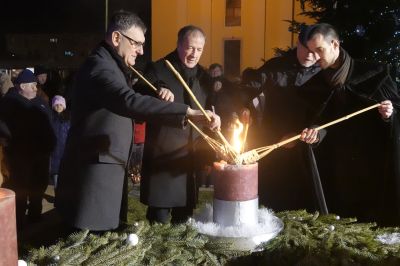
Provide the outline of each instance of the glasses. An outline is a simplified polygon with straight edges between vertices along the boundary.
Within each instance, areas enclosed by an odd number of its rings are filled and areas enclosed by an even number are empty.
[[[121,32],[119,32],[121,35],[127,39],[128,39],[129,43],[136,48],[137,48],[141,47],[144,48],[144,44],[146,44],[144,42],[140,42],[133,39],[126,35]]]

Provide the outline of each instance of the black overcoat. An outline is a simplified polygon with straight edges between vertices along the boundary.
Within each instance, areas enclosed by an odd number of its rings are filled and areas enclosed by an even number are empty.
[[[128,160],[132,142],[132,118],[171,125],[181,129],[188,105],[163,102],[155,98],[137,93],[129,86],[121,58],[113,52],[112,48],[103,42],[91,55],[83,65],[77,75],[76,85],[73,89],[71,115],[71,126],[62,163],[56,198],[57,207],[72,226],[83,229],[98,230],[109,230],[118,227],[126,165]]]
[[[184,130],[178,130],[175,128],[155,123],[147,123],[143,163],[143,168],[141,186],[141,200],[144,204],[155,207],[182,207],[184,206],[193,207],[196,200],[196,185],[194,173],[205,158],[198,158],[197,142],[198,134],[189,126]],[[188,84],[190,84],[193,92],[202,106],[205,107],[207,97],[210,91],[210,79],[208,75],[202,67],[197,64],[197,73],[194,78],[189,81],[181,70],[181,65],[178,57],[176,51],[163,58],[156,62],[147,72],[147,77],[154,82],[162,84],[171,90],[174,95],[174,101],[180,103],[185,103],[189,105],[194,109],[198,109],[191,98],[189,98],[182,85],[165,63],[165,59],[168,59],[181,74]]]
[[[299,64],[295,49],[282,56],[274,58],[267,62],[257,70],[265,76],[265,82],[262,88],[265,96],[265,105],[262,123],[256,136],[258,147],[274,144],[291,134],[297,135],[305,128],[313,124],[314,117],[324,100],[329,94],[329,90],[321,85],[320,81],[313,78],[320,70],[317,66],[305,68]],[[309,159],[306,155],[308,145],[297,140],[294,147],[288,149],[283,147],[274,151],[259,161],[259,193],[260,203],[276,211],[299,209],[306,209],[310,211],[315,211],[318,205],[315,199]]]
[[[330,127],[324,140],[316,150],[318,164],[330,211],[348,217],[356,217],[361,221],[379,222],[383,225],[399,225],[400,221],[399,208],[399,173],[395,171],[399,164],[398,160],[399,148],[399,115],[400,99],[396,85],[391,78],[388,66],[378,63],[371,63],[352,59],[348,76],[343,86],[335,91],[321,115],[321,124],[325,123],[387,99],[392,101],[395,109],[393,114],[389,121],[384,121],[377,110],[372,110]]]

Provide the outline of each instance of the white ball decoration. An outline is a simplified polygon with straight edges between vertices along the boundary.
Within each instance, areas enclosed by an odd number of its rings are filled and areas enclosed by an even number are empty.
[[[18,260],[18,266],[27,266],[27,262],[26,262],[23,260]]]
[[[55,255],[52,259],[54,260],[52,261],[58,262],[60,260],[60,256],[59,255]]]
[[[334,231],[335,230],[335,226],[333,225],[329,225],[329,229],[330,231]]]
[[[132,224],[136,227],[140,225],[139,224],[138,222],[134,222],[134,224]]]
[[[138,236],[135,234],[129,234],[126,241],[127,241],[127,244],[131,246],[136,246],[138,244],[139,240]]]
[[[335,218],[337,219],[335,220],[340,220],[340,216],[337,215]]]

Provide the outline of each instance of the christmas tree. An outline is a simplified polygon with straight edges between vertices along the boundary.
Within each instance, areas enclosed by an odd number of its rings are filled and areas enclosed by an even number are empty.
[[[303,14],[314,19],[318,22],[328,23],[334,26],[339,32],[343,46],[353,58],[359,58],[374,61],[388,63],[392,66],[394,79],[400,84],[400,0],[374,0],[370,1],[360,0],[296,0],[300,2],[303,10]]]

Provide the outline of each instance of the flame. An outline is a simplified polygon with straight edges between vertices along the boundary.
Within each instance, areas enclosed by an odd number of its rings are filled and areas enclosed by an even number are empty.
[[[244,127],[242,123],[237,118],[233,124],[232,144],[232,146],[236,153],[239,154],[241,153],[243,143],[242,142],[241,135],[243,132]]]

